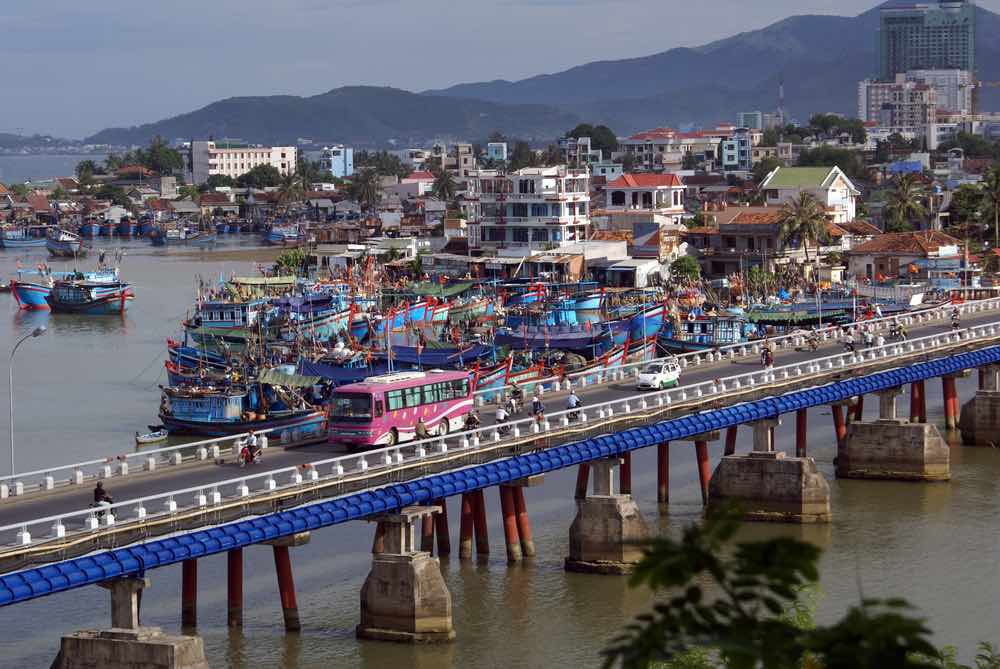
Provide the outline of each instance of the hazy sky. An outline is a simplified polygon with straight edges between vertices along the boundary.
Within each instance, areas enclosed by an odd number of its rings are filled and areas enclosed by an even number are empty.
[[[646,55],[679,46],[693,46],[765,25],[792,14],[817,13],[859,14],[876,4],[876,0],[706,0],[372,0],[176,0],[138,3],[134,0],[42,0],[0,4],[0,132],[43,132],[78,138],[108,126],[141,124],[191,110],[234,95],[314,94],[347,84],[387,85],[416,90],[498,78],[517,79],[593,61]],[[1000,12],[1000,0],[980,0],[981,5]]]

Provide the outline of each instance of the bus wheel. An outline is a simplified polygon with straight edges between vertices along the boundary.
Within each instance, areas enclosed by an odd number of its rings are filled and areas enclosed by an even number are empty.
[[[396,446],[399,440],[398,436],[398,432],[396,428],[392,428],[389,433],[389,441],[388,446]]]
[[[439,423],[438,432],[439,437],[445,437],[449,433],[450,427],[450,418],[445,418]]]

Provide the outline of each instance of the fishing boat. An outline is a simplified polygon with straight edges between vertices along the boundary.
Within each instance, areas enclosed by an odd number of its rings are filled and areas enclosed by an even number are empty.
[[[0,248],[13,249],[33,248],[45,246],[46,240],[44,236],[39,237],[32,234],[30,229],[26,228],[20,228],[18,229],[8,229],[0,230]]]
[[[197,370],[203,368],[219,371],[228,371],[232,365],[230,359],[220,354],[184,345],[180,342],[168,338],[167,342],[169,359],[179,367]]]
[[[527,285],[521,284],[505,284],[498,287],[501,294],[507,293],[507,298],[505,302],[505,306],[511,306],[523,304],[529,304],[545,300],[547,293],[546,285],[541,283]]]
[[[11,292],[20,309],[31,310],[46,310],[50,308],[47,300],[52,288],[52,283],[46,276],[36,281],[27,281],[20,279],[12,279],[9,283]]]
[[[393,345],[390,350],[379,352],[374,356],[379,359],[391,360],[395,363],[403,363],[419,367],[463,369],[467,366],[482,358],[493,355],[495,347],[478,344],[468,344],[463,346],[399,346]]]
[[[230,226],[226,221],[215,222],[215,230],[217,234],[226,234],[231,232]]]
[[[139,222],[137,232],[138,236],[144,237],[148,237],[155,226],[154,221],[150,218],[144,218]]]
[[[721,346],[744,343],[755,330],[742,309],[707,311],[701,308],[690,309],[684,318],[666,319],[658,339],[659,347],[668,352],[681,352],[709,350]]]
[[[55,282],[47,299],[50,309],[54,312],[93,315],[103,315],[124,314],[127,310],[129,302],[136,297],[130,285],[122,282],[110,283],[81,280],[64,280]]]
[[[119,222],[116,228],[116,232],[119,236],[129,238],[135,236],[137,228],[136,224],[131,218],[123,217]]]
[[[99,236],[105,237],[109,237],[113,236],[116,225],[113,221],[102,221],[99,225]]]
[[[495,344],[519,350],[524,349],[539,350],[548,348],[578,351],[592,351],[606,339],[607,330],[599,326],[592,326],[588,322],[582,326],[522,326],[518,328],[498,328],[495,337]]]
[[[217,234],[214,232],[199,232],[188,233],[185,239],[186,243],[193,245],[206,246],[215,244],[217,240]]]
[[[45,241],[45,245],[50,255],[54,257],[71,258],[77,258],[86,257],[87,251],[83,245],[83,239],[78,235],[68,231],[60,229],[52,232]]]
[[[80,226],[79,233],[82,237],[91,238],[99,236],[100,232],[100,224],[95,220],[91,219],[86,221]]]
[[[288,225],[284,226],[272,226],[264,236],[265,244],[292,247],[297,246],[305,241],[305,236],[298,225]]]
[[[255,386],[251,389],[235,386],[227,389],[204,388],[164,388],[159,417],[169,434],[188,434],[209,437],[237,435],[252,430],[275,429],[269,437],[284,446],[305,444],[325,441],[327,434],[327,413],[300,402],[301,408],[287,408],[286,403],[277,399],[272,404],[283,408],[264,408],[261,398],[265,388],[278,397],[290,395],[270,386]]]
[[[271,306],[267,300],[258,298],[244,301],[214,300],[203,302],[199,304],[193,317],[183,322],[186,333],[198,344],[210,348],[224,345],[231,348],[242,349],[251,337],[266,339],[268,326],[265,320]]]
[[[138,445],[147,445],[164,441],[169,437],[169,432],[165,429],[157,430],[142,434],[138,432],[135,433],[135,443]]]

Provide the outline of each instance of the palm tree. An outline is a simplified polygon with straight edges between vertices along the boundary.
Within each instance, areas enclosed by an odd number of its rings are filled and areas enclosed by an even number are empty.
[[[432,192],[435,197],[449,204],[456,197],[457,186],[451,173],[447,170],[440,170],[436,176],[432,188]]]
[[[982,181],[983,195],[983,204],[989,213],[991,209],[994,218],[995,238],[995,244],[994,248],[1000,248],[1000,168],[994,167],[986,172]]]
[[[886,216],[885,231],[898,232],[912,230],[914,221],[918,222],[926,216],[927,211],[922,201],[924,195],[913,174],[904,174],[899,177],[895,188],[890,194],[885,208]]]
[[[374,209],[381,200],[382,192],[382,184],[379,176],[376,170],[372,168],[367,168],[358,173],[354,176],[351,189],[352,197],[361,205],[363,210],[368,212]]]
[[[802,192],[798,197],[783,204],[778,214],[779,234],[783,244],[787,245],[796,240],[803,245],[807,265],[810,260],[808,248],[810,242],[818,245],[820,241],[827,238],[827,226],[828,222],[822,206],[815,196],[807,192]]]
[[[283,176],[278,188],[278,196],[279,202],[286,205],[291,202],[299,200],[302,196],[304,192],[303,181],[298,173],[296,172]]]

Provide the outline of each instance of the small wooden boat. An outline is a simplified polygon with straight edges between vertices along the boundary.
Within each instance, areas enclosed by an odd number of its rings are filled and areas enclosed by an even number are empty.
[[[9,229],[0,231],[0,248],[16,249],[21,248],[31,248],[44,246],[46,242],[44,236],[40,237],[32,235],[30,229]]]
[[[54,257],[77,258],[81,258],[86,256],[88,250],[83,247],[83,241],[80,236],[71,232],[63,230],[58,230],[50,235],[45,241],[45,245],[50,255]]]
[[[165,429],[161,429],[143,434],[137,432],[135,434],[135,441],[137,445],[142,445],[156,443],[164,441],[168,438],[169,432]]]

